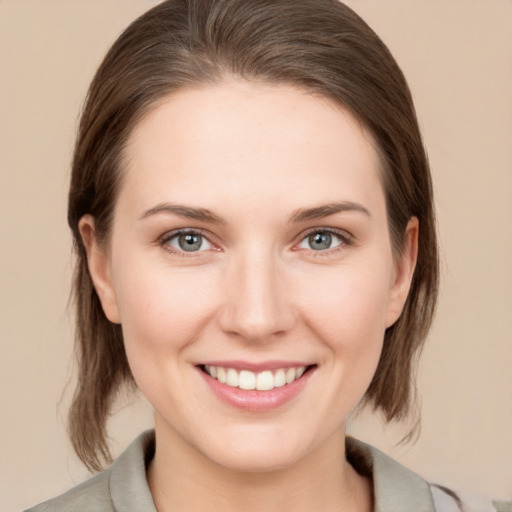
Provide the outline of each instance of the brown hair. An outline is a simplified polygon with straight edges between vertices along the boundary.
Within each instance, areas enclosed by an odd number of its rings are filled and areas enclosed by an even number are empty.
[[[121,326],[110,323],[104,315],[89,274],[85,250],[78,229],[79,219],[86,214],[94,215],[98,241],[107,243],[122,172],[120,163],[127,140],[136,123],[160,100],[173,91],[191,85],[219,82],[228,75],[273,84],[293,84],[330,98],[348,108],[373,134],[381,157],[391,239],[396,253],[400,250],[405,227],[412,216],[418,217],[420,228],[418,260],[411,289],[402,315],[386,333],[379,366],[362,402],[383,413],[387,421],[401,419],[407,415],[413,401],[415,360],[422,346],[431,322],[437,297],[438,277],[437,248],[430,173],[409,89],[401,71],[383,42],[352,10],[335,0],[168,0],[150,10],[130,25],[112,46],[92,81],[83,111],[76,141],[69,197],[68,221],[73,233],[77,259],[73,288],[76,310],[76,342],[79,365],[78,382],[69,417],[69,433],[77,454],[89,469],[98,470],[111,459],[106,434],[106,423],[113,400],[123,384],[134,384],[124,349]]]

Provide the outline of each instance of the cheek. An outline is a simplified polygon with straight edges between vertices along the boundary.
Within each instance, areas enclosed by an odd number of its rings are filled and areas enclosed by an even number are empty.
[[[215,281],[215,276],[200,270],[189,272],[169,268],[164,264],[143,265],[134,258],[117,266],[116,281],[116,293],[126,348],[131,367],[153,360],[155,365],[163,364],[162,355],[181,351],[194,341],[214,313],[214,296],[218,291]]]
[[[345,418],[361,399],[366,391],[375,373],[381,354],[386,326],[386,316],[389,294],[390,267],[376,260],[374,265],[354,265],[329,274],[329,278],[321,279],[319,275],[315,280],[318,286],[309,286],[309,297],[302,309],[305,318],[311,332],[315,333],[326,349],[324,362],[330,370],[333,380],[330,386],[337,391],[326,406],[332,410],[340,410],[340,416]]]
[[[311,280],[303,280],[300,288],[295,289],[296,296],[301,298],[299,306],[302,318],[308,330],[308,338],[313,339],[323,346],[321,362],[324,369],[325,387],[327,391],[314,398],[326,414],[325,425],[333,429],[338,428],[363,397],[375,373],[380,357],[384,338],[386,313],[389,294],[389,270],[385,263],[380,263],[377,259],[373,265],[347,265],[334,271],[330,269],[319,269],[310,274]]]
[[[309,323],[319,330],[325,333],[325,338],[336,344],[353,343],[362,348],[375,336],[379,339],[383,336],[386,326],[386,317],[389,298],[389,284],[390,274],[388,268],[384,265],[349,266],[331,271],[326,276],[317,275],[310,278],[316,284],[308,286],[308,293],[297,292],[302,296],[302,310]]]

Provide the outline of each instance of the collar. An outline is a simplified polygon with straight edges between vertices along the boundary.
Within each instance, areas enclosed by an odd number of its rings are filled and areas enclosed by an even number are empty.
[[[149,487],[146,476],[146,466],[152,458],[154,454],[155,438],[154,430],[148,430],[137,437],[119,457],[115,460],[110,469],[109,487],[112,501],[115,511],[157,512]]]
[[[347,450],[347,458],[358,472],[362,474],[369,472],[373,483],[374,500],[375,506],[374,512],[435,512],[430,486],[425,480],[415,473],[409,470],[376,448],[348,436],[346,440]]]

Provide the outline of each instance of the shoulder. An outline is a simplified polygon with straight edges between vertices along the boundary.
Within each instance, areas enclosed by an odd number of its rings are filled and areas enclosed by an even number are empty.
[[[154,431],[149,431],[140,435],[118,458],[111,467],[65,493],[59,496],[27,510],[26,512],[114,512],[119,509],[128,512],[156,512],[146,477],[146,466],[153,456],[154,452]]]
[[[109,470],[105,470],[83,483],[73,488],[60,496],[44,502],[30,509],[25,512],[62,512],[86,510],[89,512],[113,512],[114,510],[109,490]]]

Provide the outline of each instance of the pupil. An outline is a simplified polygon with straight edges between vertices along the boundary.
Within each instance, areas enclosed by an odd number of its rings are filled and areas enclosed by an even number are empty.
[[[314,249],[321,250],[330,248],[332,238],[330,234],[326,233],[315,233],[309,237],[310,246]]]
[[[186,251],[192,251],[199,250],[202,244],[202,239],[201,235],[193,234],[184,234],[179,237],[179,242],[180,248]]]

